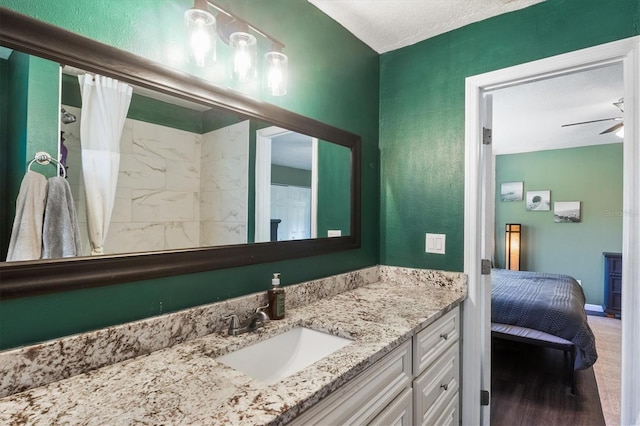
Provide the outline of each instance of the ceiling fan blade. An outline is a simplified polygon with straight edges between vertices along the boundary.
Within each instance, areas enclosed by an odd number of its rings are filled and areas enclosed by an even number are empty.
[[[620,122],[609,128],[600,133],[600,135],[613,132],[623,127],[624,123],[622,122]]]
[[[624,98],[625,97],[621,98],[616,102],[613,103],[613,105],[617,107],[622,112],[624,112]]]
[[[613,117],[611,118],[606,118],[602,119],[579,122],[561,125],[561,127],[565,127],[579,125],[593,123],[607,121],[620,121],[624,119],[621,117]]]

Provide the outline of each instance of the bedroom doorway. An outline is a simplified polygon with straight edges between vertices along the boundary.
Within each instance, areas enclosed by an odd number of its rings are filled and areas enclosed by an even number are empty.
[[[620,62],[624,70],[625,124],[625,136],[623,146],[624,167],[623,210],[623,256],[628,259],[640,259],[640,113],[640,37],[635,37],[479,75],[466,78],[465,121],[465,272],[468,277],[468,297],[464,304],[463,333],[464,337],[462,370],[465,381],[462,397],[462,410],[463,424],[489,424],[490,417],[489,408],[480,405],[480,390],[490,389],[490,347],[485,344],[490,335],[490,286],[482,283],[488,281],[481,273],[481,259],[491,259],[490,254],[482,245],[482,235],[488,231],[481,220],[486,210],[482,202],[485,188],[482,184],[483,169],[482,128],[484,114],[483,93],[500,88]],[[634,397],[640,387],[640,366],[631,362],[640,357],[640,330],[632,325],[640,323],[640,311],[635,301],[640,299],[639,279],[640,269],[636,262],[625,262],[623,268],[623,312],[622,360],[621,419],[623,424],[630,424],[640,420],[640,402]]]
[[[492,260],[493,268],[506,268],[505,249],[505,228],[508,223],[518,224],[522,235],[518,249],[520,270],[537,273],[557,273],[577,278],[587,299],[578,305],[588,311],[601,312],[604,304],[604,252],[620,253],[622,249],[622,215],[622,186],[623,140],[615,131],[605,132],[623,121],[621,110],[614,103],[624,96],[623,63],[618,62],[594,68],[528,82],[485,92],[483,96],[492,98],[492,170],[496,179],[486,185],[486,192],[497,191],[497,196],[489,195],[494,207],[494,248]],[[619,424],[620,386],[620,320],[590,316],[586,318],[595,335],[599,358],[592,368],[576,371],[576,392],[572,395],[566,392],[570,376],[561,350],[543,348],[491,338],[491,423],[497,425],[513,424],[518,418],[526,424],[554,424],[561,418],[570,424],[593,423]],[[528,202],[541,189],[550,193],[550,204],[538,204],[534,210]],[[568,220],[569,215],[558,208],[569,203],[578,205],[577,213]],[[595,319],[607,322],[606,335],[599,335],[593,325]],[[496,303],[495,275],[506,277],[497,269],[492,277],[492,304]],[[519,325],[532,320],[524,311]],[[514,362],[530,356],[528,363]],[[569,338],[568,328],[559,335]],[[615,339],[610,339],[612,330],[618,331]],[[600,345],[607,336],[610,345]],[[492,330],[497,319],[491,316]],[[617,381],[618,386],[606,388]]]

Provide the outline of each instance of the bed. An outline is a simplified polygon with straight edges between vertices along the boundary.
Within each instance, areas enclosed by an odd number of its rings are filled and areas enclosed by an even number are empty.
[[[584,309],[585,297],[581,287],[576,280],[567,275],[498,269],[493,269],[492,274],[491,309],[492,337],[523,342],[562,350],[570,356],[569,373],[572,393],[575,393],[575,370],[588,368],[595,363],[597,356],[594,336],[587,322],[586,313]]]

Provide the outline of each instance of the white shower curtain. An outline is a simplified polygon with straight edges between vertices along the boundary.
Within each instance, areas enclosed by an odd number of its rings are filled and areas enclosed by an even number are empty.
[[[78,75],[82,99],[81,124],[82,167],[84,180],[88,230],[92,255],[103,254],[104,244],[109,228],[116,190],[120,158],[120,140],[132,94],[132,88],[127,84],[114,79],[98,75]]]

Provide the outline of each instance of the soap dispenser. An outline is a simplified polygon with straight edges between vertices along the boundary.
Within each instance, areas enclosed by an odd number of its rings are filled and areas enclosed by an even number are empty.
[[[272,279],[272,288],[268,290],[269,314],[270,318],[273,320],[283,319],[285,315],[285,289],[280,287],[280,273],[274,273]]]

